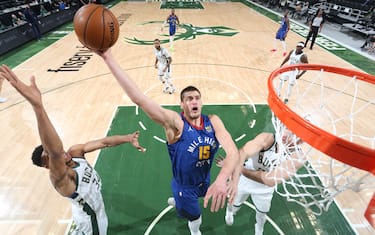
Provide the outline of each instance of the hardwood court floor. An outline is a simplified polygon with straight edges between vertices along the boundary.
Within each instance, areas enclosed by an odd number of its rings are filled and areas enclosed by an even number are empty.
[[[204,103],[215,104],[266,103],[267,91],[266,81],[269,73],[280,65],[283,59],[281,53],[269,53],[278,24],[241,3],[203,3],[205,10],[175,10],[183,24],[190,24],[199,31],[174,42],[173,63],[173,75],[177,87],[181,88],[189,84],[195,85],[201,89]],[[66,148],[74,144],[105,136],[117,106],[132,104],[113,78],[100,58],[82,47],[73,32],[15,68],[16,73],[25,81],[32,75],[36,76],[38,85],[43,93],[43,99],[47,110]],[[10,100],[0,106],[1,118],[0,127],[2,138],[0,152],[2,159],[0,167],[0,228],[1,234],[63,234],[69,222],[70,216],[70,206],[68,201],[57,194],[49,182],[48,171],[31,166],[30,155],[34,146],[40,143],[33,111],[28,103],[5,82],[2,94]],[[111,50],[121,65],[137,83],[141,89],[161,104],[178,104],[178,94],[169,95],[163,94],[154,67],[153,45],[138,45],[125,42],[125,37],[130,38],[136,37],[141,40],[152,40],[157,37],[167,39],[160,30],[161,23],[146,23],[152,21],[164,21],[170,10],[159,10],[159,3],[121,2],[111,9],[122,23],[119,41]],[[370,234],[374,231],[365,224],[362,214],[369,197],[368,193],[355,194],[346,192],[336,200],[360,234]],[[351,64],[317,46],[311,51],[307,51],[310,63],[319,63],[355,69]],[[204,27],[226,26],[236,33],[232,36],[217,36],[211,30]],[[297,42],[304,39],[291,31],[288,36],[288,50],[293,49]],[[67,62],[80,59],[86,63],[78,67],[64,66]],[[87,154],[90,162],[94,163],[97,153]],[[52,72],[51,70],[69,70],[77,70]],[[353,200],[356,195],[360,199]]]

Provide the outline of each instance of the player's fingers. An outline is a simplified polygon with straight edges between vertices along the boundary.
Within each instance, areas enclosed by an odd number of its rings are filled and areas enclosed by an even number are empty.
[[[225,203],[225,199],[226,195],[224,194],[221,194],[217,195],[214,206],[214,212],[217,212],[221,207],[222,209]]]
[[[213,194],[212,197],[210,210],[212,211],[210,212],[215,212],[216,210],[216,205],[218,198],[217,199],[217,194]]]
[[[209,200],[210,200],[213,195],[212,192],[212,187],[211,185],[208,189],[204,198],[204,208],[207,208]]]

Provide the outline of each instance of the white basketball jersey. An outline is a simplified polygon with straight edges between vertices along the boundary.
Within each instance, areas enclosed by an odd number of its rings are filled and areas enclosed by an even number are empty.
[[[245,169],[269,172],[279,164],[279,158],[277,155],[276,141],[268,150],[260,152],[255,155],[250,157],[244,164]],[[251,194],[256,194],[273,193],[274,188],[250,179],[242,175],[241,174],[239,186],[239,189]]]
[[[170,56],[167,50],[168,49],[166,49],[162,47],[159,48],[161,48],[160,50],[154,49],[156,58],[158,59],[158,62],[164,65],[168,64],[167,63],[167,58],[171,57]]]
[[[301,62],[301,58],[304,53],[303,51],[301,54],[296,54],[296,50],[293,50],[293,51],[290,56],[289,61],[289,65],[296,64],[300,64]]]
[[[107,232],[108,221],[101,192],[101,178],[92,166],[83,158],[72,158],[72,160],[78,164],[73,170],[77,173],[77,187],[75,192],[70,199],[72,203],[72,212],[73,220],[76,226],[76,228],[73,234],[106,234]]]

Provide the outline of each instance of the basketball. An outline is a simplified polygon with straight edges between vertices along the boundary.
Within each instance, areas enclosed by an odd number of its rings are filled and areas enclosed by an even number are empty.
[[[85,46],[91,49],[97,50],[104,51],[109,48],[115,44],[118,38],[119,34],[119,24],[116,17],[114,15],[110,10],[101,5],[93,4],[87,4],[80,8],[75,14],[73,22],[74,30],[80,42]]]

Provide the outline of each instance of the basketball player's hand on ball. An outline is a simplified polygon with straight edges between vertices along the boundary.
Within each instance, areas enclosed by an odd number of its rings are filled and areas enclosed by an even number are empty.
[[[0,78],[5,79],[24,97],[34,106],[37,106],[42,104],[41,94],[40,91],[36,85],[34,76],[31,76],[30,80],[31,84],[27,85],[20,80],[16,75],[8,66],[4,65],[3,64],[0,68]]]
[[[139,145],[139,140],[138,142],[139,134],[141,132],[137,131],[131,134],[132,138],[131,142],[133,146],[137,149],[139,150],[137,151],[145,152],[146,149]]]

